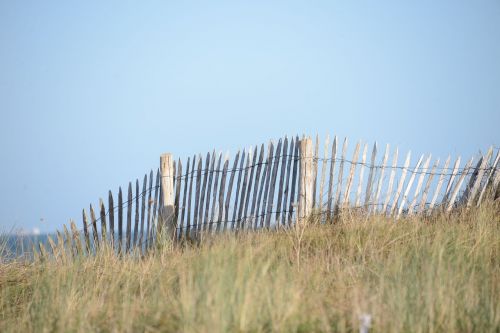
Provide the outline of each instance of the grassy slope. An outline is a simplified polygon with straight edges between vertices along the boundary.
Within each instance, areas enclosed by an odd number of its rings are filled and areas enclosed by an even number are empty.
[[[395,222],[378,216],[370,218],[347,216],[336,225],[311,225],[304,230],[299,228],[287,231],[217,236],[198,246],[164,247],[153,256],[140,260],[132,258],[119,259],[104,253],[94,258],[83,258],[73,262],[18,263],[0,264],[0,331],[73,331],[77,332],[102,331],[269,332],[358,331],[359,316],[365,313],[373,316],[372,329],[377,332],[498,332],[500,328],[500,213],[497,205],[447,217],[442,216],[423,221],[416,218]]]

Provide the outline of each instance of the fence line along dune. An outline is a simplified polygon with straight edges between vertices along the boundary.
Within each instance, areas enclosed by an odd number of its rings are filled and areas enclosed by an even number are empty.
[[[294,137],[240,151],[232,159],[216,152],[187,159],[185,163],[169,154],[161,155],[159,169],[144,176],[142,184],[137,180],[115,196],[109,190],[107,204],[101,199],[95,209],[83,210],[83,230],[75,222],[33,247],[34,260],[12,260],[0,262],[0,332],[52,331],[57,332],[117,331],[122,332],[335,332],[498,332],[500,328],[500,248],[499,151],[491,148],[483,155],[462,162],[461,158],[441,160],[426,154],[415,158],[387,145],[381,154],[378,146],[356,143],[350,152],[348,140],[326,139],[323,145],[317,139]]]
[[[137,249],[142,253],[149,251],[160,237],[168,237],[176,241],[187,239],[198,239],[204,235],[230,230],[237,231],[289,227],[302,220],[312,216],[322,223],[335,223],[345,211],[355,211],[367,215],[381,215],[397,220],[405,216],[427,216],[443,212],[447,213],[466,207],[480,206],[485,200],[498,198],[500,178],[500,149],[491,147],[484,153],[464,161],[460,156],[453,160],[450,155],[444,160],[430,155],[412,156],[411,152],[402,155],[397,147],[391,149],[389,144],[382,151],[376,143],[371,147],[358,141],[350,152],[347,137],[341,143],[335,135],[332,140],[327,136],[322,145],[317,135],[314,141],[308,137],[284,138],[238,151],[233,158],[216,151],[190,157],[184,162],[168,153],[161,155],[159,169],[143,176],[142,185],[138,179],[129,183],[126,192],[120,187],[116,196],[109,190],[107,204],[101,198],[96,209],[91,203],[89,210],[83,209],[81,231],[71,222],[71,233],[63,233],[73,240],[84,238],[83,252],[94,253],[103,242],[112,247],[116,253],[127,253]]]

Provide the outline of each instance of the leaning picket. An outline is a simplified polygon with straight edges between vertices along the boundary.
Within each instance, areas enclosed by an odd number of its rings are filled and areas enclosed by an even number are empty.
[[[363,182],[365,165],[366,163],[366,158],[368,145],[369,144],[365,143],[362,154],[362,160],[360,166],[359,180],[357,190],[356,192],[355,207],[359,207],[360,206],[361,194]]]
[[[224,199],[225,187],[227,172],[228,171],[229,159],[228,155],[226,155],[222,173],[219,192],[219,209],[217,221],[217,226],[216,230],[218,231],[221,229],[221,225],[223,217],[224,209]]]
[[[154,194],[152,218],[151,224],[151,228],[150,233],[151,231],[149,246],[151,246],[152,245],[155,238],[155,234],[158,230],[159,225],[158,222],[157,216],[159,215],[158,212],[160,208],[160,200],[159,198],[161,193],[160,182],[160,174],[159,169],[157,169],[156,176],[155,190]]]
[[[447,202],[448,202],[450,192],[456,176],[457,175],[461,160],[461,158],[459,155],[454,165],[454,167],[449,179],[448,182],[442,202],[443,204]]]
[[[106,218],[106,212],[103,200],[101,199],[99,199],[101,227],[101,235],[102,243],[105,244],[106,242],[107,237]]]
[[[319,134],[317,134],[316,137],[312,162],[313,166],[313,185],[312,202],[312,206],[317,209],[318,201],[320,205],[321,203],[321,199],[317,201],[316,194],[317,185],[318,165],[319,144]]]
[[[349,204],[350,199],[349,198],[355,172],[357,165],[357,161],[359,154],[360,146],[360,142],[358,142],[355,147],[353,157],[351,161],[351,165],[349,174],[348,179],[346,185],[346,191],[345,189],[343,204],[346,206],[350,205]]]
[[[384,178],[384,174],[386,165],[389,155],[389,151],[390,147],[389,144],[386,144],[386,147],[382,163],[379,177],[378,182],[376,193],[374,200],[374,204],[370,210],[369,211],[373,212],[377,212],[379,207],[378,207],[380,195],[381,193],[382,185]]]
[[[115,237],[114,220],[114,211],[115,207],[114,206],[114,202],[112,192],[110,189],[108,192],[108,202],[109,222],[109,231],[110,245],[113,250],[114,248]]]
[[[377,144],[375,141],[373,148],[371,157],[370,172],[368,178],[365,196],[365,208],[369,208],[373,187],[374,175],[374,168],[377,151]]]
[[[264,149],[264,144],[262,144],[260,150],[258,164],[255,177],[255,184],[253,193],[252,206],[250,212],[250,228],[255,228],[254,220],[256,222],[256,209],[259,210],[259,205],[260,199],[262,194],[263,182],[265,178],[265,174],[262,175],[262,179],[260,183],[259,182],[261,171],[263,168],[265,171],[265,167],[263,167]]]
[[[215,172],[215,178],[213,187],[212,208],[211,214],[209,222],[209,228],[210,232],[212,230],[216,212],[217,204],[217,197],[218,199],[217,192],[218,186],[221,170],[220,170],[222,158],[222,154],[220,151],[219,154],[217,165],[214,172]]]
[[[282,197],[284,189],[284,180],[286,167],[287,155],[288,143],[288,139],[285,135],[285,138],[283,142],[283,147],[281,159],[281,167],[279,179],[278,194],[277,200],[276,215],[275,219],[276,221],[276,226],[279,226],[280,217],[282,204]]]
[[[204,210],[205,198],[210,167],[210,153],[207,153],[206,159],[205,162],[205,168],[203,172],[203,182],[201,188],[200,197],[198,216],[199,224],[198,222],[197,233],[201,233],[204,228],[204,218],[203,220],[204,215],[203,214]]]
[[[490,181],[499,163],[500,157],[500,148],[497,152],[497,153],[496,157],[492,166],[488,171],[488,174],[484,183],[483,187],[481,191],[477,202],[477,206],[479,206],[485,193],[487,188],[490,183]]]
[[[467,201],[467,207],[471,206],[478,192],[483,177],[485,173],[486,167],[490,160],[493,152],[493,147],[490,147],[487,153],[483,159],[483,162],[481,163],[477,178],[473,186]]]
[[[290,190],[290,183],[291,173],[292,169],[291,169],[293,158],[295,146],[295,141],[293,137],[292,137],[288,151],[288,153],[285,178],[285,185],[284,189],[283,198],[282,209],[283,209],[281,217],[281,224],[284,226],[286,223],[286,217],[287,213],[288,201]]]
[[[446,170],[448,170],[448,167],[452,156],[448,156],[447,160],[446,160],[437,184],[433,197],[429,206],[428,211],[431,212],[436,202],[440,192],[440,190],[443,184],[445,175],[446,175]]]
[[[242,183],[242,185],[240,193],[240,204],[238,208],[237,221],[237,229],[241,229],[242,227],[242,216],[244,208],[245,202],[245,198],[247,187],[248,179],[248,175],[250,167],[250,162],[252,158],[252,148],[251,146],[247,153],[246,162]]]
[[[246,153],[245,149],[243,149],[242,156],[240,162],[240,166],[238,172],[238,177],[236,186],[236,190],[234,198],[234,200],[233,215],[231,223],[231,229],[235,230],[235,225],[237,218],[238,206],[239,200],[238,202],[240,190],[241,185],[242,175],[244,167],[245,157],[246,159]]]
[[[144,226],[146,210],[146,198],[147,180],[147,176],[145,173],[143,181],[143,185],[141,194],[142,198],[141,209],[141,220],[139,240],[138,242],[140,247],[141,251],[144,243]]]
[[[411,175],[405,191],[397,214],[398,219],[401,215],[402,211],[406,202],[415,178],[421,163],[423,159],[424,155],[421,155],[421,156],[416,165]]]
[[[332,151],[330,164],[329,177],[328,193],[327,198],[327,221],[330,221],[331,217],[332,210],[333,204],[333,188],[334,178],[335,166],[337,154],[337,136],[334,136],[334,138],[332,146]]]
[[[438,158],[433,166],[433,167],[430,173],[423,191],[421,200],[419,208],[419,212],[423,212],[427,203],[427,199],[430,187],[437,168],[440,162],[440,159]]]
[[[457,196],[464,180],[468,173],[471,167],[473,162],[473,158],[471,158],[464,168],[454,189],[451,193],[447,208],[446,207],[446,212],[450,212],[452,209],[455,202]]]
[[[99,248],[99,240],[98,236],[97,223],[95,213],[92,204],[90,204],[90,211],[91,221],[93,233],[94,246],[96,250]]]
[[[411,152],[410,150],[407,154],[406,160],[404,166],[402,170],[402,174],[397,187],[396,194],[394,198],[393,204],[390,211],[390,215],[394,214],[398,205],[399,200],[404,184],[405,179],[407,174],[411,156]]]
[[[175,186],[174,207],[174,219],[175,227],[177,227],[179,223],[178,221],[179,217],[180,201],[181,194],[182,174],[182,163],[180,159],[178,159],[177,166],[177,170],[175,171],[176,179]]]
[[[232,189],[235,176],[237,168],[237,166],[240,154],[239,150],[236,155],[234,160],[232,169],[230,173],[231,173],[229,182],[227,190],[227,193],[225,205],[224,228],[224,230],[226,230],[228,221],[229,213],[230,201],[232,194]]]
[[[252,153],[253,158],[250,167],[250,174],[248,179],[248,183],[247,190],[245,197],[245,202],[243,212],[243,228],[248,228],[248,210],[250,206],[250,205],[254,175],[257,161],[257,153],[258,147],[256,146]]]
[[[337,210],[340,205],[341,197],[342,185],[343,171],[344,167],[344,163],[346,156],[347,146],[348,142],[348,138],[346,137],[343,144],[342,153],[339,169],[338,178],[337,188],[335,200],[335,210]]]
[[[296,136],[295,141],[295,147],[293,155],[293,162],[292,177],[291,188],[289,205],[288,216],[288,224],[290,225],[292,224],[292,220],[294,208],[296,204],[295,201],[297,171],[298,162],[299,158],[300,158],[299,153],[300,142],[298,136]]]
[[[126,252],[129,252],[131,243],[131,229],[132,209],[132,189],[131,182],[129,182],[128,190],[127,211],[127,216],[126,237]]]
[[[82,210],[82,215],[83,225],[84,235],[86,247],[86,252],[90,254],[91,252],[90,238],[88,228],[88,221],[85,209]]]
[[[329,144],[329,135],[327,135],[325,139],[324,148],[324,152],[323,156],[322,167],[320,183],[319,200],[320,208],[323,209],[324,191],[325,182],[328,156]]]
[[[178,221],[179,235],[181,236],[183,233],[185,224],[184,224],[186,212],[188,189],[189,180],[190,162],[191,162],[190,157],[188,157],[186,167],[186,171],[184,177],[184,182],[183,191],[181,211],[180,216],[180,220]]]
[[[266,218],[265,223],[267,228],[269,228],[272,215],[272,210],[274,198],[276,181],[278,168],[280,160],[280,155],[282,144],[282,142],[280,138],[276,150],[276,155],[273,161],[274,165],[273,166],[272,173],[270,181],[268,204],[266,214]]]
[[[138,179],[136,179],[136,183],[135,202],[135,214],[134,227],[133,246],[135,247],[137,243],[138,232],[139,224],[139,183]]]
[[[259,226],[262,228],[264,225],[265,214],[267,207],[267,200],[269,189],[269,183],[270,183],[273,161],[274,146],[272,142],[270,142],[268,146],[268,155],[266,169],[266,173],[264,189],[261,214],[257,218],[260,222]]]
[[[204,224],[203,229],[207,230],[209,228],[210,206],[211,195],[213,180],[213,176],[215,168],[215,160],[216,156],[215,151],[215,149],[212,153],[210,166],[210,170],[208,179],[208,183],[206,197],[206,201],[204,217]]]
[[[194,155],[192,160],[191,175],[190,174],[189,188],[188,199],[186,213],[186,225],[185,236],[188,237],[190,236],[191,222],[191,217],[192,197],[192,193],[195,170],[196,160],[196,155]],[[187,183],[187,178],[188,176],[186,174],[186,181]]]
[[[147,250],[149,240],[150,238],[151,223],[152,213],[152,206],[153,202],[152,198],[153,186],[153,172],[151,169],[149,179],[148,201],[147,215],[146,226],[146,231],[144,245]]]
[[[395,175],[396,173],[397,163],[398,159],[399,151],[398,147],[396,147],[393,157],[393,162],[391,167],[391,171],[388,186],[386,196],[383,206],[382,211],[385,215],[387,212],[387,208],[391,198]]]
[[[118,200],[118,249],[117,249],[119,254],[121,253],[122,249],[123,241],[122,243],[123,233],[123,200],[122,191],[121,187],[119,187]]]
[[[417,184],[412,202],[409,204],[408,213],[410,215],[411,215],[415,206],[417,202],[418,197],[420,193],[421,188],[429,166],[432,155],[430,154],[425,162],[419,177]]]
[[[202,159],[201,155],[198,156],[197,171],[196,181],[195,196],[194,208],[193,217],[193,226],[192,224],[193,232],[196,234],[198,227],[198,219],[200,203],[201,180],[202,172]],[[188,230],[188,236],[190,236],[189,231],[189,227]]]

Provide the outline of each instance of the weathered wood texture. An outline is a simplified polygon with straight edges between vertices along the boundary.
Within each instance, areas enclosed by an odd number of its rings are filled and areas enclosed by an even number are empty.
[[[125,201],[120,186],[116,207],[112,191],[108,192],[108,202],[99,199],[97,215],[92,204],[88,212],[82,211],[83,233],[71,223],[71,232],[66,228],[53,244],[55,252],[62,247],[68,247],[72,256],[95,253],[105,243],[118,253],[144,253],[153,248],[163,229],[174,239],[197,238],[206,233],[287,226],[312,215],[321,222],[335,221],[341,211],[356,208],[367,214],[388,214],[397,219],[404,215],[429,214],[436,210],[449,212],[459,205],[467,207],[480,205],[487,198],[498,196],[500,177],[500,150],[492,147],[484,154],[460,167],[461,157],[457,158],[450,169],[451,157],[440,167],[438,158],[433,164],[431,155],[422,156],[411,164],[411,153],[407,152],[403,165],[398,164],[399,151],[397,147],[391,152],[388,144],[382,157],[377,158],[377,143],[368,154],[369,143],[359,142],[348,150],[348,138],[344,139],[340,153],[336,135],[331,141],[327,135],[322,145],[317,135],[316,140],[306,137],[284,138],[237,152],[234,158],[214,151],[206,154],[204,159],[199,155],[188,158],[185,164],[180,158],[175,163],[171,154],[163,154],[160,159],[160,167],[156,172],[156,183],[153,170],[141,180],[128,183]],[[57,254],[60,260],[64,260],[63,254]],[[392,164],[388,161],[392,154]]]
[[[166,228],[167,236],[172,236],[175,232],[177,225],[175,220],[176,216],[175,201],[179,202],[174,195],[174,184],[175,172],[172,154],[167,153],[160,156],[160,162],[161,188],[162,197],[162,201],[160,204],[160,220],[158,224],[160,233],[165,226]],[[180,177],[178,182],[180,184]]]
[[[299,220],[306,218],[309,216],[314,206],[314,197],[315,171],[312,138],[303,138],[300,143],[300,150],[301,154],[300,163],[300,167],[301,171],[300,176],[300,183],[301,185],[299,195]]]

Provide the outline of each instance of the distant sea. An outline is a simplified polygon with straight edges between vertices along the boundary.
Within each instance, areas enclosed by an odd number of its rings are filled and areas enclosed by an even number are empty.
[[[0,236],[0,257],[4,260],[11,260],[17,258],[22,259],[26,259],[31,260],[33,257],[33,244],[38,251],[38,244],[41,243],[48,246],[48,235],[54,240],[56,240],[56,234],[5,234]]]

